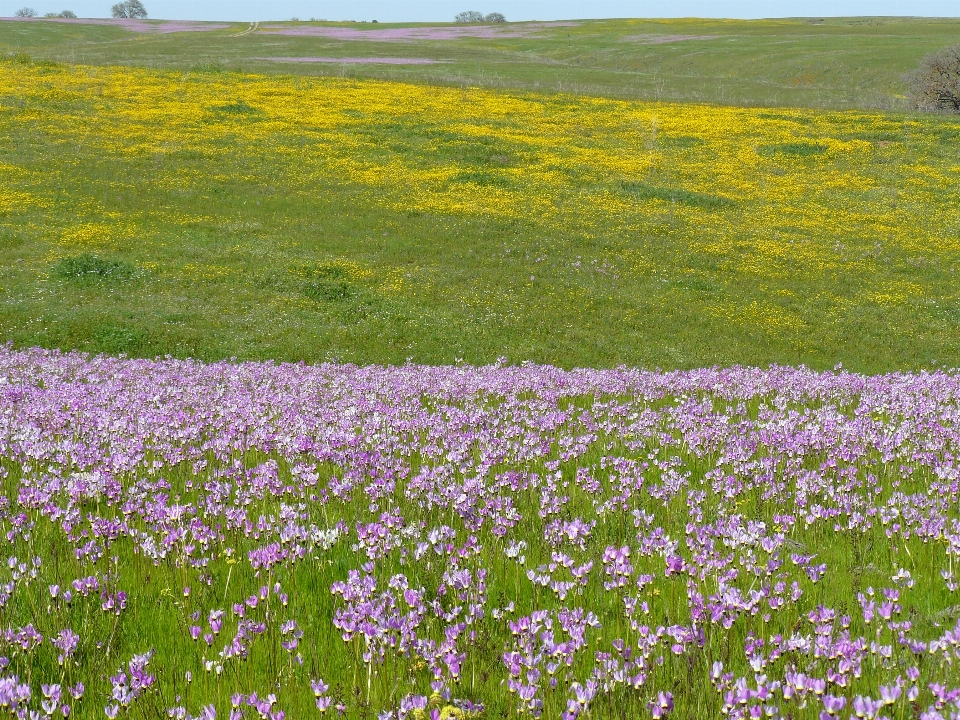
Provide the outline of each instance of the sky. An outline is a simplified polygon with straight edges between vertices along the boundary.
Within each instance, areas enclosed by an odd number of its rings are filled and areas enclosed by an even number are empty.
[[[776,2],[769,0],[348,0],[205,0],[142,0],[152,18],[195,20],[249,21],[298,19],[355,20],[377,20],[381,22],[450,22],[459,11],[502,12],[510,21],[577,19],[589,18],[670,17],[752,18],[904,15],[946,17],[960,17],[960,0],[783,0]],[[10,16],[25,4],[41,14],[69,9],[83,17],[109,17],[111,0],[0,0],[0,16]]]

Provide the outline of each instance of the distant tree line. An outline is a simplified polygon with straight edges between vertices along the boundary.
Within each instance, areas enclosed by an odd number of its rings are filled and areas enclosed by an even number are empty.
[[[28,7],[24,7],[15,12],[16,17],[30,18],[37,17],[38,13],[35,9]],[[44,15],[45,18],[69,18],[74,19],[77,17],[75,13],[69,10],[63,10],[62,12],[56,13],[51,12]]]
[[[466,11],[460,13],[455,16],[455,22],[460,23],[505,23],[506,19],[502,13],[492,13],[485,15],[476,11]]]
[[[124,0],[112,6],[111,13],[114,18],[139,19],[146,19],[148,15],[146,9],[140,0]],[[37,12],[34,8],[28,7],[24,7],[16,11],[15,16],[23,18],[34,18],[38,16]],[[69,10],[64,10],[58,13],[47,13],[42,17],[49,18],[65,18],[74,19],[78,16],[73,12]]]

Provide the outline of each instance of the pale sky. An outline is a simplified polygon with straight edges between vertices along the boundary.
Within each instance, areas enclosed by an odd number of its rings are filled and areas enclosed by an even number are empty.
[[[642,17],[690,17],[735,18],[910,15],[917,16],[960,17],[960,0],[783,0],[777,3],[765,0],[431,0],[275,0],[268,2],[253,0],[209,0],[203,3],[192,0],[143,0],[151,18],[195,20],[223,20],[236,21],[301,19],[354,20],[378,20],[382,22],[450,22],[459,11],[501,12],[510,20],[540,20]],[[31,6],[41,14],[69,9],[83,17],[108,17],[111,0],[0,0],[0,16],[10,16],[23,5]]]

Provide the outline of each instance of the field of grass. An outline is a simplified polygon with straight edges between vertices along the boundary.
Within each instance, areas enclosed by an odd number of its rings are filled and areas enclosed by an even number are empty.
[[[955,274],[960,246],[960,120],[869,111],[827,111],[640,102],[354,79],[51,64],[14,56],[3,61],[0,77],[0,335],[16,343],[132,354],[315,361],[335,358],[359,363],[536,361],[562,365],[691,367],[717,363],[843,365],[865,372],[915,368],[960,362],[960,301]]]
[[[844,20],[821,22],[622,21],[470,28],[305,23],[251,26],[91,25],[34,21],[0,21],[0,718],[224,720],[423,720],[708,718],[956,720],[960,715],[960,599],[960,372],[904,372],[960,364],[960,118],[909,113],[897,78],[927,51],[949,44],[960,22]],[[395,64],[281,63],[263,58],[376,58]]]
[[[629,20],[579,21],[561,26],[522,24],[494,28],[492,37],[394,40],[389,34],[404,29],[422,34],[449,31],[449,26],[397,25],[363,23],[265,23],[254,33],[243,23],[206,32],[142,33],[117,28],[44,21],[0,23],[0,52],[21,52],[44,59],[75,64],[124,65],[171,69],[218,68],[231,71],[362,77],[445,85],[570,93],[635,100],[701,102],[737,105],[904,109],[902,75],[916,66],[923,55],[956,42],[960,34],[960,21],[916,18],[832,18],[758,21],[704,20]],[[270,62],[268,57],[429,58],[440,64],[399,66],[341,64],[325,65]],[[324,32],[324,36],[279,34],[292,32]]]

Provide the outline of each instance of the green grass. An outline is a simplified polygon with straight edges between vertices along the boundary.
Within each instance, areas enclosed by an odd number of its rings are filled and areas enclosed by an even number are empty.
[[[88,282],[123,281],[131,279],[135,274],[136,268],[129,263],[121,260],[104,259],[96,255],[84,253],[79,255],[63,258],[54,264],[50,275],[56,279],[78,282]]]
[[[518,39],[372,44],[224,32],[135,35],[116,28],[45,23],[0,23],[1,71],[27,73],[0,97],[0,338],[14,343],[137,355],[375,363],[533,361],[566,365],[690,367],[719,363],[836,365],[869,372],[960,364],[960,298],[955,281],[960,233],[955,193],[960,126],[955,119],[894,111],[832,115],[775,108],[750,111],[766,130],[737,139],[739,178],[705,176],[718,149],[707,127],[658,130],[656,114],[678,111],[651,104],[652,124],[607,128],[606,114],[623,109],[588,97],[526,92],[531,89],[615,96],[830,107],[897,105],[899,75],[928,50],[947,44],[960,25],[945,20],[824,21],[594,21]],[[583,117],[592,127],[572,127],[569,147],[651,159],[646,172],[622,174],[595,166],[558,165],[566,148],[545,148],[527,136],[524,116],[460,118],[483,132],[466,133],[457,122],[420,122],[392,109],[345,108],[339,118],[337,142],[358,148],[349,160],[412,173],[445,173],[443,179],[409,187],[388,175],[361,184],[321,166],[328,128],[306,124],[276,128],[276,112],[244,90],[260,81],[236,70],[295,73],[275,78],[277,89],[310,97],[311,73],[331,72],[499,88],[505,102],[530,103],[542,117]],[[163,124],[141,128],[143,135],[108,147],[129,101],[103,89],[113,70],[57,64],[66,61],[173,68],[165,80],[202,113],[190,129],[202,142],[161,139]],[[545,218],[533,202],[501,212],[426,209],[416,204],[424,191],[449,197],[536,197],[528,172],[554,173],[551,201],[563,218]],[[253,56],[371,53],[449,58],[448,65],[386,68],[256,64]],[[736,182],[772,188],[784,178],[797,178],[796,198],[746,200]],[[653,45],[623,39],[647,33],[722,36]],[[767,216],[791,205],[821,208],[812,229],[792,216]],[[55,85],[64,74],[87,78],[82,93],[59,93]],[[823,64],[817,81],[793,83],[818,57]],[[822,187],[819,178],[853,178],[850,186]],[[599,209],[607,202],[632,208],[611,214]],[[855,157],[836,151],[837,142],[859,148]],[[664,91],[650,85],[653,65]]]
[[[834,108],[904,108],[902,75],[916,66],[923,55],[957,42],[960,20],[913,18],[816,18],[748,21],[718,20],[591,20],[574,27],[544,27],[525,37],[398,42],[346,41],[327,38],[280,36],[262,31],[241,35],[247,24],[213,32],[154,35],[135,34],[117,28],[45,22],[0,22],[0,52],[21,53],[58,62],[100,65],[124,64],[215,73],[229,71],[381,78],[432,84],[518,89],[649,100],[691,101],[760,106],[796,106]],[[280,64],[262,58],[305,56],[360,57],[376,56],[430,58],[443,63],[430,66]],[[321,24],[374,31],[406,25],[340,23]],[[691,38],[664,42],[677,36]]]

